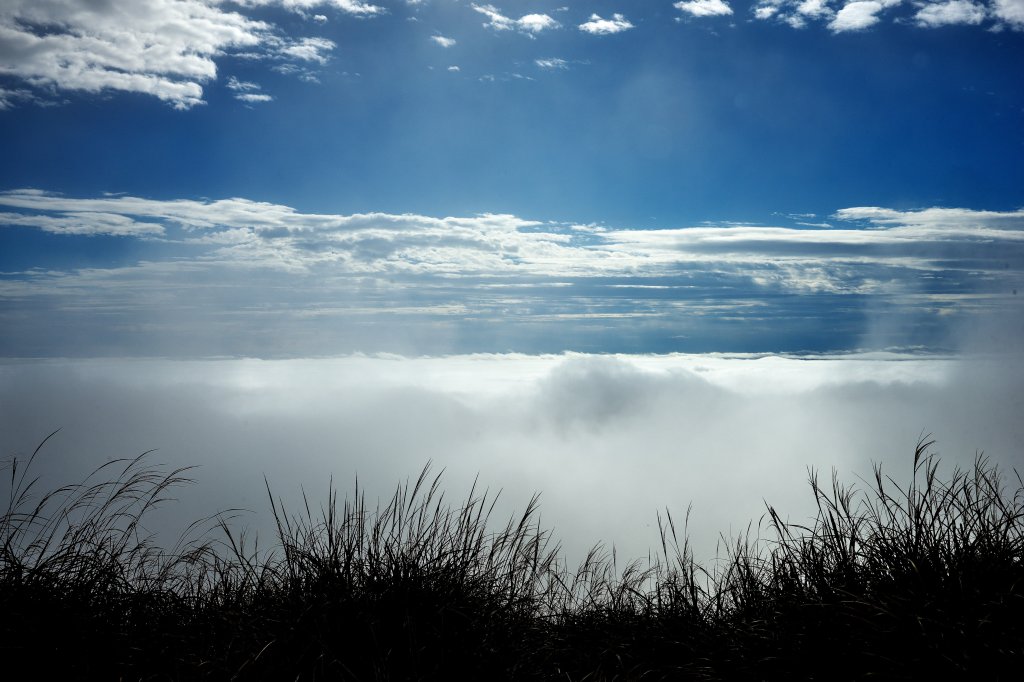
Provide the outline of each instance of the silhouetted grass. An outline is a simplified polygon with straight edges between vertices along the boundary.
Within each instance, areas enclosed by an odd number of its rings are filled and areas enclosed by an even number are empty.
[[[278,533],[270,548],[260,548],[224,518],[198,520],[171,549],[160,549],[144,532],[140,521],[177,486],[188,482],[185,469],[164,473],[141,458],[105,464],[83,483],[40,494],[28,472],[33,460],[9,462],[9,503],[0,520],[0,645],[7,672],[27,671],[35,678],[120,679],[330,679],[349,680],[482,679],[916,679],[928,676],[1015,680],[1024,654],[1024,487],[1018,474],[1008,489],[998,469],[979,455],[971,468],[942,475],[924,440],[915,450],[912,481],[902,486],[877,468],[863,490],[809,476],[819,513],[809,525],[790,524],[770,506],[766,537],[734,537],[718,563],[698,565],[670,513],[658,517],[662,543],[657,557],[620,566],[616,554],[596,547],[578,567],[567,567],[550,535],[538,526],[536,497],[521,516],[495,526],[491,517],[495,500],[473,488],[461,504],[449,505],[429,469],[371,509],[359,487],[340,502],[332,485],[322,506],[306,502],[298,512],[286,510],[266,487]]]

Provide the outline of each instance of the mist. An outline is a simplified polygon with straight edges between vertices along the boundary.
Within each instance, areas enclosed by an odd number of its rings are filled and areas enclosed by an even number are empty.
[[[574,562],[598,541],[615,548],[620,560],[644,557],[659,545],[656,512],[668,508],[679,521],[691,507],[689,535],[698,557],[711,559],[721,538],[757,529],[768,502],[794,522],[811,516],[813,503],[806,480],[810,467],[827,477],[834,468],[846,483],[869,477],[875,461],[900,481],[907,479],[916,442],[930,434],[947,465],[968,464],[980,452],[1006,467],[1022,467],[1024,385],[1021,364],[1001,358],[876,354],[805,357],[700,355],[625,356],[569,354],[548,356],[482,355],[423,358],[389,356],[299,360],[83,360],[5,361],[0,367],[0,429],[3,458],[26,457],[52,430],[60,429],[41,452],[34,467],[45,486],[76,481],[103,462],[152,450],[149,461],[174,467],[195,465],[195,485],[180,489],[150,528],[163,534],[219,510],[242,509],[233,522],[269,542],[273,531],[264,479],[289,508],[297,508],[303,489],[315,506],[325,501],[331,481],[342,497],[358,482],[370,501],[386,498],[399,482],[415,477],[429,461],[453,505],[464,499],[476,478],[478,491],[501,492],[494,522],[522,511],[533,493],[541,493],[541,521]]]

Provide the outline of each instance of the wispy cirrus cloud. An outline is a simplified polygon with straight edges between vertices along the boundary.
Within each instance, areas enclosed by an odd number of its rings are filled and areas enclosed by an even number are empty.
[[[34,101],[35,97],[30,90],[22,88],[16,88],[12,89],[0,87],[0,111],[12,108],[18,103]]]
[[[259,84],[252,82],[242,81],[231,75],[226,83],[226,87],[234,93],[235,99],[248,103],[261,103],[273,101],[273,97],[265,93],[261,92],[262,88]]]
[[[547,58],[543,59],[535,59],[535,63],[539,68],[547,70],[566,70],[569,68],[568,63],[565,59],[557,58]]]

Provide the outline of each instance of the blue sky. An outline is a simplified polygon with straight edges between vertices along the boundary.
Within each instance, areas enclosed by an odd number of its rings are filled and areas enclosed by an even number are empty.
[[[1024,86],[1024,4],[1019,0],[926,2],[870,1],[515,2],[308,0],[11,1],[0,9],[0,316],[4,356],[319,356],[357,351],[414,354],[504,352],[824,351],[895,347],[956,350],[981,326],[1018,329],[1024,255]]]

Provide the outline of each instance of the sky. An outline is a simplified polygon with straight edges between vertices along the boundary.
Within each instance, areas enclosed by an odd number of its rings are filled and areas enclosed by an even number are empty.
[[[1024,0],[761,0],[507,1],[503,4],[434,0],[3,0],[0,20],[0,453],[24,454],[59,427],[47,466],[54,475],[154,447],[171,462],[204,466],[205,505],[237,506],[229,474],[245,470],[251,497],[269,470],[288,488],[366,471],[385,489],[431,459],[460,485],[477,473],[524,505],[531,491],[548,490],[553,521],[573,538],[616,539],[636,550],[657,507],[693,503],[708,544],[722,528],[755,517],[770,494],[799,508],[807,465],[868,475],[872,460],[902,465],[920,436],[931,432],[955,462],[983,451],[1010,467],[1022,462],[1024,230]],[[602,513],[599,490],[620,483],[622,501]]]

